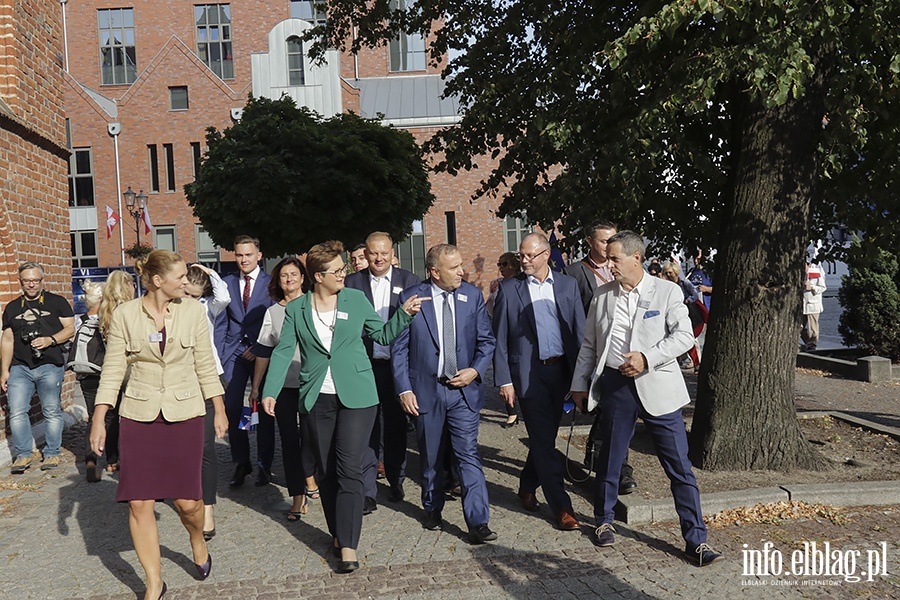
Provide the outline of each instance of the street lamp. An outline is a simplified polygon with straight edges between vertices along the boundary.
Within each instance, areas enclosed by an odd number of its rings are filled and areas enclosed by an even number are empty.
[[[140,224],[143,219],[144,211],[147,207],[148,197],[141,188],[139,193],[135,194],[129,185],[127,191],[123,193],[126,206],[130,214],[135,220],[135,228],[137,236],[137,245],[140,246]]]

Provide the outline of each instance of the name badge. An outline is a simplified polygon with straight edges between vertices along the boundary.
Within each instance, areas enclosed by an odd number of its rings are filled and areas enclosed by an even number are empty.
[[[467,296],[464,294],[458,294],[457,297],[461,302],[467,302]]]
[[[639,300],[638,305],[638,307],[644,309],[648,309],[650,305],[649,300]]]
[[[157,332],[149,335],[149,341],[152,342],[162,342],[163,340],[163,335],[161,332]]]
[[[347,320],[348,318],[348,313],[340,311],[338,311],[336,317],[338,319],[343,320]]]
[[[392,294],[400,294],[403,290],[403,288],[398,286],[392,288]]]

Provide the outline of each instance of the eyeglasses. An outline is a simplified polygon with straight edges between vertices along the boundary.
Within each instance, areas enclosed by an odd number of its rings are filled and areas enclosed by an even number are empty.
[[[320,273],[325,274],[332,274],[337,278],[341,278],[347,275],[347,266],[346,264],[339,268],[334,270],[330,270],[320,271]]]
[[[541,252],[534,255],[524,254],[520,254],[520,260],[527,260],[528,262],[532,262],[542,255],[549,252],[551,250],[548,248]]]
[[[20,281],[22,285],[37,285],[41,283],[42,282],[42,278],[38,278],[40,279],[21,279]]]

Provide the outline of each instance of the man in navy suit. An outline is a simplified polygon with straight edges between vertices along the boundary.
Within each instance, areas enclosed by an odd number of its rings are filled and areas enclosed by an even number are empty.
[[[395,341],[392,350],[392,363],[395,385],[403,410],[416,417],[416,430],[422,470],[422,500],[425,513],[422,527],[432,530],[443,529],[444,480],[443,461],[446,444],[441,443],[446,428],[450,445],[458,464],[464,516],[469,530],[469,541],[478,544],[496,539],[497,534],[489,529],[489,504],[486,483],[477,446],[478,427],[483,400],[481,387],[483,376],[489,366],[495,343],[482,294],[475,286],[463,281],[462,259],[456,247],[447,243],[431,247],[426,256],[426,268],[431,278],[401,293],[400,302],[413,295],[432,300],[423,304],[421,313]]]
[[[550,244],[545,236],[532,232],[523,238],[519,250],[523,273],[501,282],[494,305],[493,327],[497,342],[494,364],[494,376],[502,398],[511,407],[518,398],[529,437],[529,451],[521,473],[518,493],[524,508],[533,512],[540,509],[534,492],[540,486],[553,513],[558,528],[562,530],[577,530],[580,526],[573,513],[571,500],[564,487],[564,469],[562,461],[555,448],[555,442],[563,411],[564,398],[574,369],[581,343],[585,320],[578,284],[574,278],[549,269]]]
[[[384,465],[385,475],[390,486],[390,501],[397,502],[406,497],[403,488],[407,450],[407,440],[406,415],[400,406],[394,386],[390,363],[391,351],[390,346],[380,346],[364,335],[364,342],[372,365],[379,397],[379,415],[375,420],[369,446],[363,457],[363,475],[365,490],[364,514],[369,514],[378,507],[375,499],[379,449],[381,445],[382,419],[384,435]],[[392,238],[386,232],[373,232],[366,239],[364,250],[368,267],[346,277],[344,286],[362,291],[382,319],[387,321],[401,305],[400,292],[421,282],[420,278],[413,273],[390,265],[394,255]]]
[[[273,303],[267,289],[271,278],[258,266],[262,256],[257,238],[241,234],[234,241],[234,254],[239,273],[226,276],[222,279],[227,285],[232,300],[224,311],[220,314],[216,322],[215,339],[227,383],[224,398],[229,424],[229,437],[232,459],[236,466],[230,485],[233,489],[242,485],[246,476],[252,472],[248,432],[239,428],[247,383],[253,374],[255,355],[250,351],[258,336],[266,310]],[[259,424],[257,428],[258,469],[257,486],[269,484],[275,445],[274,418],[259,410]]]

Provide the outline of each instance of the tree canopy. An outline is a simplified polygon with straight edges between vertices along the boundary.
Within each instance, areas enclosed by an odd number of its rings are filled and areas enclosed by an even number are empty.
[[[339,239],[350,245],[362,241],[372,230],[384,230],[400,241],[411,233],[412,222],[422,218],[434,201],[422,149],[409,132],[382,126],[378,121],[347,113],[324,119],[305,108],[298,108],[292,99],[284,97],[276,101],[264,98],[249,99],[239,122],[221,132],[209,127],[206,138],[208,147],[195,182],[184,186],[189,203],[214,242],[229,249],[236,234],[256,235],[268,256],[305,252],[311,245],[329,239]]]
[[[480,194],[500,194],[502,214],[523,213],[530,220],[569,234],[601,216],[648,236],[659,252],[693,243],[719,249],[708,343],[703,363],[692,439],[696,463],[711,467],[784,468],[819,464],[803,442],[793,418],[793,367],[799,329],[801,282],[806,245],[835,225],[865,230],[870,240],[893,244],[899,229],[897,186],[900,122],[896,119],[900,81],[900,3],[829,0],[642,1],[418,0],[406,10],[391,10],[392,0],[346,0],[328,3],[329,25],[319,31],[331,45],[379,44],[403,30],[429,32],[433,60],[450,54],[444,70],[448,93],[458,96],[465,111],[460,126],[437,132],[427,147],[445,157],[439,167],[451,173],[474,167],[488,155],[499,162],[484,179]]]

